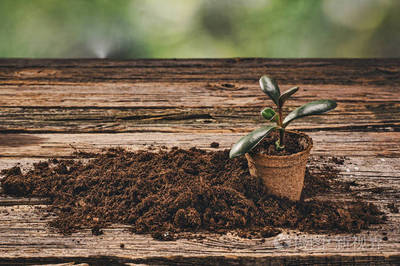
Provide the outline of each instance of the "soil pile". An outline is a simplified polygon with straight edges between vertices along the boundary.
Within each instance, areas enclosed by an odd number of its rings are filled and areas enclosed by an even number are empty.
[[[235,231],[241,236],[269,237],[278,233],[280,228],[294,228],[305,231],[324,232],[357,232],[371,224],[380,223],[384,220],[384,216],[374,205],[362,202],[338,203],[311,200],[296,203],[269,195],[265,190],[262,181],[251,177],[248,172],[247,162],[244,157],[229,159],[229,150],[208,152],[194,148],[188,150],[173,148],[169,150],[150,151],[146,150],[131,152],[121,149],[110,149],[98,154],[77,153],[77,159],[92,157],[84,160],[61,160],[53,159],[34,164],[33,168],[24,174],[18,166],[1,171],[5,177],[1,184],[5,193],[17,196],[33,196],[50,198],[50,210],[58,216],[50,224],[64,234],[86,227],[92,228],[93,234],[101,234],[101,228],[111,223],[122,223],[131,225],[134,233],[151,233],[155,238],[167,240],[172,239],[180,232],[219,232]],[[324,192],[328,189],[341,189],[339,183],[335,180],[338,171],[332,166],[343,161],[335,159],[321,167],[310,167],[307,171],[303,198]]]

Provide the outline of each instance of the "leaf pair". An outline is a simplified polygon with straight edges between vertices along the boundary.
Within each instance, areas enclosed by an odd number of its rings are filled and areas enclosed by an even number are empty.
[[[287,115],[283,121],[282,127],[286,127],[293,120],[307,116],[321,114],[333,109],[337,106],[336,102],[331,100],[318,100],[306,104],[296,109]],[[267,120],[277,123],[279,118],[277,113],[271,108],[267,107],[261,111],[261,115]]]
[[[286,91],[281,95],[279,86],[275,80],[265,75],[261,77],[259,82],[261,87],[262,91],[270,97],[277,106],[278,108],[283,106],[286,100],[288,100],[292,95],[298,91],[299,87],[294,87]]]

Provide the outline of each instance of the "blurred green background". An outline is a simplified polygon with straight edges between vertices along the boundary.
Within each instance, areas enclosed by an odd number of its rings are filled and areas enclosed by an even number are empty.
[[[400,0],[235,0],[0,0],[0,58],[16,57],[33,58],[106,58],[200,58],[223,57],[279,57],[283,58],[304,57],[400,57]]]

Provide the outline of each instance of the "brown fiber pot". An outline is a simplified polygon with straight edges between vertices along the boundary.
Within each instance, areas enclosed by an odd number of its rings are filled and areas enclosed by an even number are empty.
[[[270,193],[280,197],[286,197],[294,201],[299,201],[303,187],[306,165],[313,143],[311,138],[305,134],[299,132],[289,131],[285,131],[289,134],[295,134],[300,136],[300,143],[303,147],[303,151],[294,154],[282,156],[262,154],[261,153],[253,154],[246,153],[245,155],[248,161],[249,170],[251,175],[262,179],[269,192]]]

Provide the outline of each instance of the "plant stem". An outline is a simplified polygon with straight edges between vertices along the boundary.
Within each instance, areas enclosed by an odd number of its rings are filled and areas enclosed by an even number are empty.
[[[281,128],[279,129],[280,133],[280,138],[279,142],[280,146],[284,146],[284,137],[285,129],[283,128],[283,124],[282,120],[283,121],[282,117],[283,115],[282,109],[280,106],[278,109],[279,119],[279,123],[278,123]]]
[[[284,146],[284,135],[285,131],[282,127],[280,130],[280,146]]]

